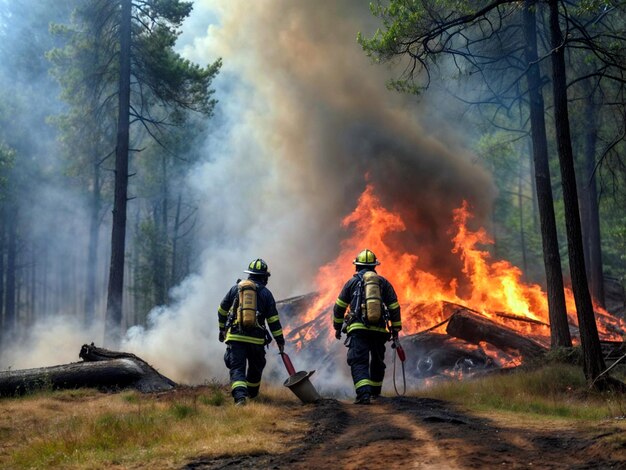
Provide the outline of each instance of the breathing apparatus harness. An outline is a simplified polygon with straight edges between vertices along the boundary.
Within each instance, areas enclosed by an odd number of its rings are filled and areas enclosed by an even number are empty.
[[[272,340],[272,337],[265,326],[265,322],[259,322],[261,314],[258,309],[258,297],[259,293],[265,286],[257,284],[255,288],[250,288],[247,283],[252,281],[244,281],[237,279],[236,283],[239,287],[238,293],[235,297],[232,308],[229,311],[225,325],[225,331],[228,332],[230,328],[236,326],[241,334],[253,328],[259,328],[263,330],[264,336],[264,346],[268,347]],[[254,308],[254,324],[246,327],[242,321],[243,317],[242,308]],[[243,289],[250,293],[254,292],[254,299],[246,298]],[[242,304],[242,298],[244,301]]]

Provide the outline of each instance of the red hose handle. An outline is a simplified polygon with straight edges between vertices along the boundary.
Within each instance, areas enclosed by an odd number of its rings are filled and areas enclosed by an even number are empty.
[[[280,354],[282,358],[284,364],[289,376],[293,376],[296,372],[294,367],[289,357],[286,353],[282,352]]]
[[[406,358],[406,355],[404,350],[400,343],[398,338],[395,338],[393,342],[393,348],[396,349],[397,354],[401,362],[405,362]]]

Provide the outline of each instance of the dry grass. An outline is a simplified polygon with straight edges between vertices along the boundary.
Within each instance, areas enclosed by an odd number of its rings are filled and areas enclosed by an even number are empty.
[[[471,380],[445,382],[423,391],[421,395],[455,402],[477,411],[505,411],[532,415],[544,419],[563,418],[584,421],[595,421],[626,417],[626,395],[617,393],[599,393],[589,391],[580,367],[563,364],[551,364],[546,366],[529,370],[522,370],[511,374],[490,376]]]
[[[206,386],[180,390],[173,393],[149,396],[131,392],[116,394],[102,394],[93,390],[51,392],[0,401],[0,468],[44,468],[57,467],[77,469],[90,468],[165,468],[178,466],[197,456],[222,456],[243,453],[273,453],[285,451],[283,436],[288,433],[298,436],[305,431],[303,424],[293,419],[287,419],[281,409],[299,406],[284,390],[264,390],[265,397],[244,407],[234,407],[228,392],[217,386]]]

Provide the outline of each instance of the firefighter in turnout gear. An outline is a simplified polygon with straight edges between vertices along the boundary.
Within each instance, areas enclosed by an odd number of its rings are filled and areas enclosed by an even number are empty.
[[[284,339],[274,297],[266,286],[270,273],[264,260],[257,259],[252,261],[244,272],[249,275],[247,280],[239,280],[228,292],[218,307],[219,340],[228,344],[224,357],[225,363],[230,372],[231,392],[236,405],[244,405],[248,398],[255,398],[259,392],[262,374],[266,363],[264,347],[270,343],[273,336],[281,353],[284,347]],[[272,335],[266,329],[266,322]]]
[[[348,334],[348,347],[347,362],[350,367],[356,393],[356,404],[369,404],[371,399],[377,398],[381,392],[385,370],[384,356],[386,348],[385,343],[398,335],[401,328],[400,306],[394,289],[390,282],[376,273],[375,268],[380,264],[372,251],[366,249],[359,253],[353,263],[356,267],[356,273],[344,286],[337,299],[333,311],[333,323],[336,338],[340,340],[342,331]]]

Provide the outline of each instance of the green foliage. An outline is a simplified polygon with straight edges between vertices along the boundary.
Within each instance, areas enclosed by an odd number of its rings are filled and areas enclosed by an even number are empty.
[[[225,402],[226,398],[224,393],[219,389],[214,389],[210,395],[204,395],[200,396],[200,400],[203,404],[211,406],[222,406]]]
[[[568,348],[564,347],[555,348],[548,351],[541,361],[548,364],[568,364],[582,366],[583,362],[582,350],[580,346]]]
[[[194,407],[187,404],[181,403],[174,403],[170,409],[173,415],[179,420],[184,419],[197,413],[197,408]]]
[[[416,0],[390,0],[386,2],[378,1],[369,5],[372,13],[381,20],[382,25],[371,38],[364,37],[362,33],[358,33],[357,40],[367,55],[377,62],[389,61],[395,57],[408,59],[409,63],[405,66],[404,71],[400,77],[390,80],[388,84],[389,88],[412,94],[419,94],[429,85],[430,75],[441,57],[447,54],[458,55],[460,60],[456,64],[460,73],[467,73],[459,63],[466,59],[468,68],[478,70],[476,60],[470,59],[472,52],[464,48],[463,43],[473,36],[472,29],[477,23],[472,16],[490,2],[468,2],[453,0],[437,0],[430,3]]]

